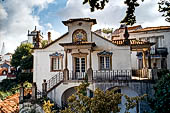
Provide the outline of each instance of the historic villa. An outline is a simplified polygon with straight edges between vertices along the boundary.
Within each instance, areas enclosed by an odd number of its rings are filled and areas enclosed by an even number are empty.
[[[146,54],[154,43],[149,43],[151,42],[137,40],[132,38],[128,39],[129,35],[126,26],[124,29],[124,39],[116,40],[109,40],[103,37],[96,33],[91,31],[91,27],[96,24],[97,24],[96,19],[84,18],[79,18],[77,19],[70,19],[66,21],[62,21],[64,25],[68,26],[68,32],[63,35],[59,38],[52,42],[51,41],[51,35],[52,34],[48,33],[48,40],[49,44],[43,48],[41,48],[40,39],[39,40],[40,33],[37,34],[37,38],[33,55],[34,55],[34,59],[33,80],[37,85],[37,89],[44,92],[45,91],[47,92],[47,96],[57,103],[58,105],[62,106],[67,103],[67,98],[75,92],[74,87],[79,85],[85,78],[86,74],[88,76],[88,80],[90,84],[88,91],[88,96],[93,96],[93,91],[97,88],[104,90],[108,90],[118,86],[121,89],[118,91],[129,96],[136,96],[146,94],[152,95],[153,80],[158,78],[155,73],[155,69],[151,69],[151,59],[148,54],[146,60]],[[138,70],[133,68],[132,61],[132,52],[142,52],[142,69]],[[131,113],[142,112],[148,109],[148,105],[144,102],[140,102],[138,106],[130,111]],[[125,111],[125,106],[124,104],[126,100],[123,98],[120,106],[122,107],[121,112]],[[47,84],[47,86],[43,84]]]

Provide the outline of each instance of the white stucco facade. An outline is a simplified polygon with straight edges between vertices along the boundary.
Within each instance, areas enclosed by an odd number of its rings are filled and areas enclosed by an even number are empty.
[[[83,22],[82,20],[82,25],[80,26],[76,25],[78,24],[78,22],[74,22],[71,24],[69,24],[68,31],[69,29],[68,33],[60,38],[49,46],[43,49],[35,49],[33,54],[34,56],[34,69],[33,81],[37,83],[38,89],[41,90],[42,83],[44,79],[48,80],[56,74],[58,72],[54,72],[50,71],[50,54],[57,52],[63,54],[64,54],[64,58],[65,57],[64,48],[60,45],[58,44],[63,43],[72,43],[72,36],[74,31],[78,29],[83,29],[87,34],[87,41],[89,42],[93,42],[97,45],[93,48],[92,57],[92,69],[95,70],[99,70],[99,59],[97,54],[105,50],[105,51],[112,52],[112,58],[111,56],[112,65],[112,69],[110,70],[123,70],[125,69],[130,70],[131,68],[131,56],[130,47],[128,46],[122,46],[120,47],[115,45],[110,41],[100,36],[99,36],[91,31],[91,23]],[[72,54],[74,53],[78,53],[78,52],[87,54],[86,65],[86,72],[89,67],[89,50],[87,49],[77,49],[79,48],[72,50],[72,52],[70,53],[68,53],[68,70],[72,70],[73,72],[73,59]],[[64,59],[63,57],[63,59],[63,70],[65,66]]]
[[[137,66],[136,61],[133,61],[133,57],[136,54],[131,51],[131,47],[129,45],[125,45],[119,46],[113,43],[109,40],[91,31],[91,27],[96,22],[81,20],[74,21],[70,20],[72,21],[64,24],[68,26],[68,32],[45,47],[44,48],[34,49],[34,53],[33,54],[34,58],[33,75],[33,81],[36,82],[38,90],[42,91],[42,84],[44,79],[48,81],[58,73],[63,72],[68,69],[69,72],[73,72],[77,69],[76,68],[77,65],[81,67],[80,69],[85,68],[85,72],[87,72],[90,68],[94,71],[102,71],[115,72],[112,70],[127,70],[129,71],[131,76],[131,70]],[[62,100],[64,92],[69,91],[66,93],[73,93],[74,91],[69,90],[69,89],[79,85],[82,82],[75,82],[77,83],[67,81],[66,83],[65,81],[56,85],[56,87],[51,89],[48,93],[48,97],[50,98],[60,105],[62,105]],[[60,63],[62,63],[62,67],[60,70],[54,71],[51,70],[52,63],[51,56],[53,53],[60,54],[62,59]],[[85,31],[86,35],[86,39],[87,38],[85,42],[77,43],[74,42],[74,34],[76,30],[80,30]],[[122,86],[121,87],[122,92],[120,93],[126,94],[129,96],[135,96],[139,95],[137,92],[128,87],[126,83],[121,83]],[[90,90],[94,91],[98,86],[98,85],[92,82],[91,81],[89,88]],[[109,87],[102,89],[104,90],[119,85],[119,81],[114,82],[116,83],[110,85],[110,83],[106,86],[110,86]],[[101,65],[105,65],[107,61],[108,62],[110,62],[106,64],[109,64],[109,69],[101,69]],[[110,59],[106,61],[105,60],[103,64],[100,62],[103,62],[100,57],[100,53],[101,55],[106,60],[105,56]],[[74,58],[80,58],[78,57],[82,58],[82,56],[85,60],[82,61],[82,59],[76,64],[76,59]],[[124,110],[124,106],[123,104],[126,100],[122,99],[122,110]],[[132,109],[130,113],[136,113],[136,109]],[[132,65],[134,62],[135,66],[133,67]],[[81,66],[80,63],[85,63]],[[100,85],[103,86],[105,85]],[[69,95],[65,96],[66,97]]]

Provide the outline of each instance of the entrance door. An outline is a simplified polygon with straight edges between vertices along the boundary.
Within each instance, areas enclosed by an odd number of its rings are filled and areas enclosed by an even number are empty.
[[[75,57],[75,78],[78,79],[84,79],[85,75],[86,67],[86,61],[85,57]]]

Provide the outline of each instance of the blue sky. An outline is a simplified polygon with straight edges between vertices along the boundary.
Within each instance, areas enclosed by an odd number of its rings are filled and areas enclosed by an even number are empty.
[[[105,28],[113,28],[115,29],[119,27],[121,19],[125,16],[126,9],[126,5],[123,4],[124,0],[110,0],[106,6],[104,10],[94,11],[96,12],[90,12],[89,4],[82,5],[83,0],[6,0],[4,1],[0,0],[0,50],[3,42],[5,42],[6,52],[14,52],[17,46],[19,46],[22,41],[27,40],[27,30],[34,30],[34,26],[37,26],[37,29],[41,30],[44,35],[44,39],[47,39],[47,33],[49,30],[52,34],[52,40],[56,39],[64,33],[67,32],[67,27],[63,25],[62,21],[72,18],[88,17],[97,19],[97,25],[93,26],[91,30],[95,30]],[[136,9],[137,23],[134,25],[138,25],[140,24],[144,27],[157,26],[161,26],[170,25],[170,23],[166,22],[165,19],[161,16],[162,14],[158,12],[158,0],[146,0]]]
[[[66,6],[67,0],[57,0],[53,2],[48,4],[48,8],[43,9],[45,10],[39,11],[39,7],[38,6],[34,7],[33,13],[32,14],[37,16],[38,15],[40,19],[40,25],[44,26],[45,29],[43,30],[46,31],[49,29],[46,25],[47,23],[48,25],[48,23],[52,25],[53,29],[54,29],[61,33],[67,32],[66,30],[68,29],[63,25],[61,21],[62,21],[62,18],[59,16],[57,16],[57,12],[61,10]]]

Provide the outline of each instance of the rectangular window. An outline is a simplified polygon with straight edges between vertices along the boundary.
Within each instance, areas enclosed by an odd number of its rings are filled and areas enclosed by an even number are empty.
[[[81,58],[81,68],[82,72],[85,72],[85,58]]]
[[[76,67],[75,71],[77,72],[80,72],[80,59],[79,58],[75,58],[75,69]]]
[[[52,65],[51,63],[52,69],[51,67],[52,71],[61,70],[62,70],[62,58],[58,57],[54,57],[56,58],[50,58],[52,59],[52,63],[51,61]]]
[[[53,70],[57,70],[57,63],[56,58],[52,58]]]
[[[100,69],[104,69],[104,57],[102,56],[100,56]]]
[[[159,37],[158,40],[158,47],[163,47],[164,45],[164,38],[163,37]]]
[[[85,72],[86,70],[86,62],[84,57],[76,57],[75,60],[75,72]]]
[[[106,63],[106,69],[110,69],[110,57],[108,56],[105,57]]]
[[[108,69],[106,70],[111,69],[111,67],[110,56],[100,56],[100,68],[101,70],[104,69]]]

